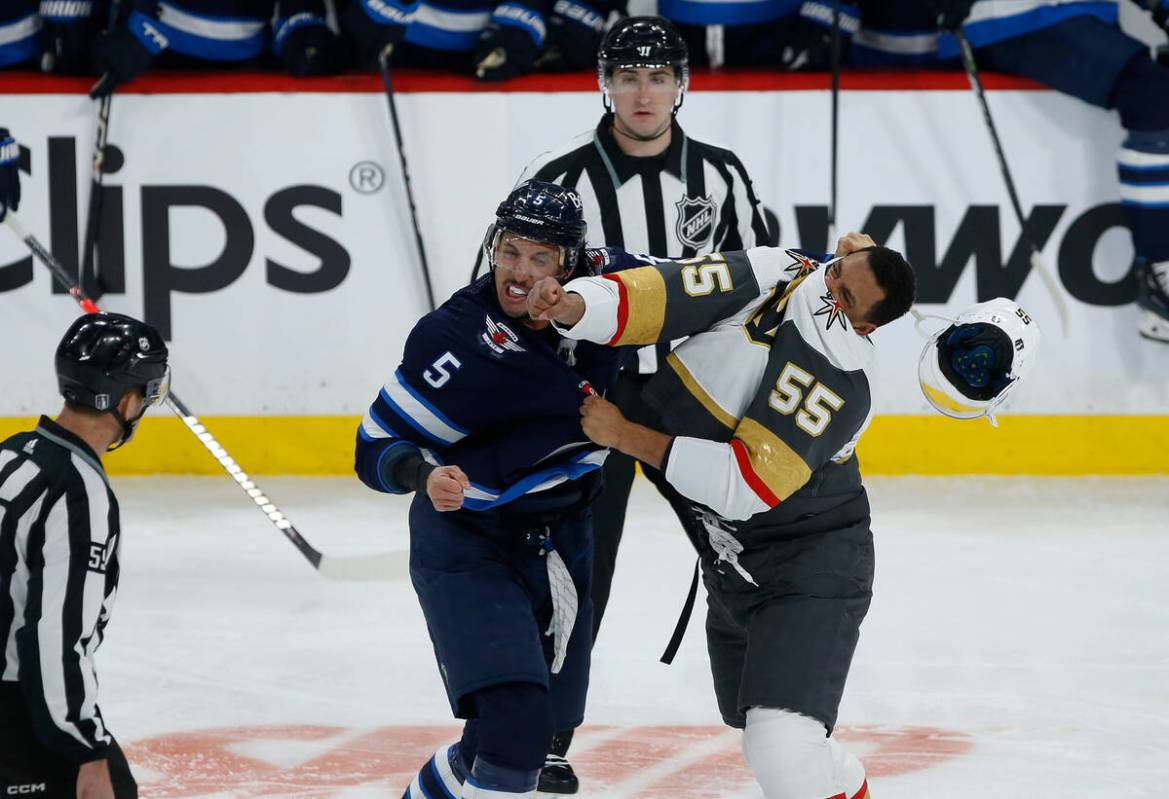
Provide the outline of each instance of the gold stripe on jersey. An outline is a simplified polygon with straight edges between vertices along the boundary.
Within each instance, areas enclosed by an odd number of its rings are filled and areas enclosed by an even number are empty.
[[[658,343],[664,325],[667,295],[663,274],[655,267],[645,266],[614,273],[611,277],[623,286],[623,300],[627,300],[625,325],[610,345],[644,345]]]
[[[744,417],[735,432],[735,437],[744,443],[749,455],[750,462],[756,473],[779,500],[783,501],[806,483],[811,475],[811,470],[802,458],[774,433],[755,420]]]
[[[729,430],[733,430],[739,425],[739,420],[725,410],[709,395],[675,353],[671,352],[667,357],[667,363],[679,378],[686,389],[703,407],[712,417]]]

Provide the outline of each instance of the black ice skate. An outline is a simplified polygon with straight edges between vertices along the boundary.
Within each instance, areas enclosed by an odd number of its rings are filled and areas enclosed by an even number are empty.
[[[538,784],[538,792],[556,795],[576,794],[579,789],[579,781],[571,765],[566,758],[560,755],[550,753],[546,757],[545,763],[541,771]]]
[[[1152,264],[1144,259],[1137,259],[1138,305],[1142,310],[1142,315],[1139,331],[1142,336],[1154,340],[1169,343],[1169,261]]]

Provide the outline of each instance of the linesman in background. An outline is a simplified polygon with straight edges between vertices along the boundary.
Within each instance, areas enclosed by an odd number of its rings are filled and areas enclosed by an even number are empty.
[[[604,37],[598,55],[598,78],[605,111],[596,128],[574,138],[564,146],[537,157],[525,170],[520,181],[535,178],[575,188],[582,197],[591,246],[608,246],[659,257],[689,257],[777,243],[778,229],[769,231],[746,169],[734,152],[689,138],[675,119],[688,87],[689,61],[685,42],[671,23],[661,17],[632,17],[619,20]],[[604,488],[594,508],[595,552],[593,590],[595,639],[609,596],[634,470],[634,459],[613,450],[604,465]],[[637,350],[635,362],[626,366],[609,396],[627,418],[642,421],[646,413],[641,391],[663,361],[669,345]],[[571,730],[558,733],[541,777],[540,791],[573,794],[579,783],[565,757],[571,741]],[[642,464],[645,475],[660,487],[662,479],[657,470]],[[681,518],[688,518],[688,508],[674,508]]]
[[[102,313],[80,317],[70,326],[56,351],[56,371],[65,406],[55,421],[43,415],[34,431],[17,434],[0,444],[0,784],[4,794],[73,799],[123,799],[137,796],[137,786],[121,749],[105,725],[98,703],[94,654],[102,641],[119,581],[120,522],[118,504],[101,463],[102,454],[129,441],[148,406],[163,401],[169,384],[166,346],[156,329],[121,314]]]

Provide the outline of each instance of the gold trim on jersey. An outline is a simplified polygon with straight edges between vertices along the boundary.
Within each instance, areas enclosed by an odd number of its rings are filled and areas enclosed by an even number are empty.
[[[784,313],[794,289],[807,278],[807,274],[794,279],[783,287],[781,294],[779,285],[773,288],[769,296],[741,327],[748,342],[754,345],[770,348],[784,319]]]
[[[671,352],[667,357],[666,361],[678,377],[686,389],[703,407],[715,420],[730,430],[734,430],[739,424],[738,420],[724,409],[709,395],[675,353]]]
[[[749,454],[751,464],[757,474],[781,502],[809,481],[812,472],[803,459],[774,433],[758,422],[748,417],[741,420],[734,436],[744,443]]]
[[[637,344],[641,345],[654,344],[659,341],[664,323],[667,295],[664,277],[655,267],[647,266],[618,272],[613,275],[625,288],[628,303],[627,308],[628,317],[620,337],[611,343],[615,345]]]

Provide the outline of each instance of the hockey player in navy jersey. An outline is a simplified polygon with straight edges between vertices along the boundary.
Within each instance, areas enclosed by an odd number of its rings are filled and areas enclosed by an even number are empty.
[[[483,243],[491,272],[460,291],[417,323],[406,342],[401,364],[381,390],[359,426],[355,467],[361,480],[376,491],[416,494],[410,507],[411,577],[424,613],[453,713],[466,721],[461,742],[440,749],[408,788],[405,797],[533,797],[553,732],[578,726],[582,720],[589,671],[592,549],[590,505],[599,490],[599,468],[607,452],[587,439],[580,427],[579,407],[583,396],[605,392],[616,372],[617,350],[562,338],[550,325],[527,316],[527,291],[540,278],[564,279],[602,269],[606,251],[585,251],[585,226],[577,193],[554,184],[530,181],[516,188],[498,208],[496,220]]]
[[[343,29],[355,42],[361,64],[375,68],[380,54],[388,47],[392,47],[391,63],[397,66],[446,68],[473,72],[480,80],[495,81],[508,79],[531,71],[539,58],[547,68],[580,69],[592,64],[606,20],[612,11],[624,8],[625,0],[429,0],[345,0],[340,16]]]
[[[1116,110],[1128,134],[1118,154],[1119,190],[1127,213],[1136,256],[1133,267],[1142,314],[1139,330],[1145,337],[1169,343],[1169,66],[1154,62],[1146,45],[1119,30],[1117,0],[1043,0],[899,0],[896,4],[879,0],[861,0],[864,24],[853,43],[852,62],[861,65],[960,65],[957,39],[951,31],[961,25],[980,67],[1031,78],[1093,105]],[[1150,12],[1155,22],[1169,31],[1169,0],[1132,0]]]
[[[38,0],[8,0],[0,6],[0,68],[20,66],[32,62],[39,56],[40,50],[38,36],[43,24],[38,12]]]
[[[246,64],[271,55],[280,59],[287,71],[297,76],[335,73],[343,63],[341,39],[327,26],[324,0],[125,0],[115,28],[102,36],[95,45],[95,62],[103,77],[90,94],[99,97],[138,76],[158,60],[177,66]],[[95,3],[93,13],[100,18],[105,0]],[[72,3],[79,8],[88,4]]]

